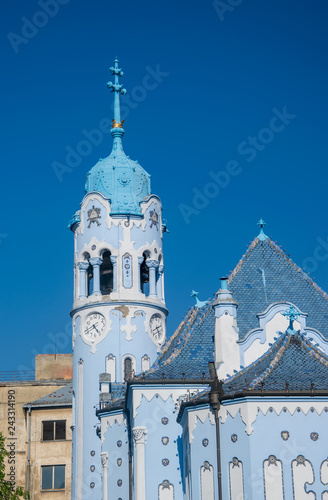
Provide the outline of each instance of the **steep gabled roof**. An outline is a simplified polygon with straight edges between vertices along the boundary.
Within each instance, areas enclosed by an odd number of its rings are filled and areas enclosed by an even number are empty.
[[[249,331],[259,326],[257,315],[262,312],[272,303],[281,301],[294,303],[301,311],[308,313],[307,326],[318,330],[328,339],[328,296],[282,251],[280,247],[268,238],[264,241],[256,238],[229,277],[229,288],[233,293],[234,300],[238,302],[237,319],[240,339],[244,337]],[[205,372],[205,378],[209,376],[208,367],[208,362],[214,360],[214,342],[215,318],[212,306],[214,301],[210,301],[205,307],[192,309],[167,343],[158,359],[151,368],[144,376],[145,379],[153,379],[168,378],[177,379],[182,378],[182,372],[186,378],[200,379]]]
[[[328,356],[315,346],[312,343],[305,334],[288,329],[269,349],[266,353],[232,377],[228,378],[223,385],[224,392],[226,395],[249,391],[291,392],[294,391],[308,393],[318,391],[328,391]]]
[[[328,356],[320,350],[308,340],[305,334],[288,329],[284,334],[280,334],[279,338],[264,355],[233,376],[228,378],[222,385],[221,400],[227,400],[237,397],[258,396],[260,392],[261,397],[279,395],[290,396],[296,393],[305,396],[328,395]],[[207,388],[198,394],[183,401],[178,414],[178,421],[181,421],[184,410],[188,406],[196,407],[210,402],[210,390]]]
[[[199,309],[195,308],[189,312],[185,321],[180,326],[175,334],[173,335],[156,362],[143,376],[144,380],[151,379],[159,379],[163,378],[170,379],[174,378],[179,379],[183,378],[190,379],[201,379],[202,377],[209,378],[208,361],[213,360],[214,344],[214,314],[211,303],[207,303],[205,306]]]
[[[296,265],[274,242],[269,239],[261,242],[257,237],[251,244],[247,251],[229,277],[229,288],[238,304],[237,317],[240,338],[244,337],[250,330],[258,327],[257,314],[265,310],[272,302],[285,301],[291,302],[304,312],[308,313],[307,326],[318,330],[328,339],[328,297],[301,268]]]

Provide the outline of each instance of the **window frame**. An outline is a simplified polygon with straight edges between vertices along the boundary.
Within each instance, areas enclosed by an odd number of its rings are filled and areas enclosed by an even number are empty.
[[[62,419],[60,420],[42,420],[42,430],[41,441],[44,442],[55,442],[66,441],[67,439],[67,432],[66,434],[67,428],[67,421],[66,419]],[[53,435],[53,439],[44,439],[44,424],[47,423],[49,424],[51,422],[53,425],[52,431]],[[57,432],[57,424],[59,423],[64,423],[64,431],[65,437],[63,438],[56,438]]]
[[[50,465],[41,465],[41,488],[40,488],[42,492],[51,491],[62,491],[66,489],[66,464],[52,464]],[[56,467],[63,467],[64,469],[64,486],[61,488],[56,488],[54,487],[55,483],[55,473]],[[43,488],[43,471],[47,468],[51,468],[52,470],[51,488]]]

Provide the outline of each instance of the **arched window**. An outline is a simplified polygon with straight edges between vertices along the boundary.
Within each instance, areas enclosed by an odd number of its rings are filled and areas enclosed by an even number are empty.
[[[140,267],[140,284],[141,292],[147,296],[149,295],[149,271],[148,267],[146,263],[147,255],[144,251],[143,256],[144,259]]]
[[[88,270],[87,271],[87,296],[90,296],[93,292],[93,267],[90,263]]]
[[[100,290],[103,295],[107,295],[111,293],[113,289],[113,266],[110,257],[111,255],[109,251],[105,251],[102,256],[103,261],[100,267]]]
[[[132,360],[130,357],[126,357],[124,360],[124,381],[127,381],[132,379]]]

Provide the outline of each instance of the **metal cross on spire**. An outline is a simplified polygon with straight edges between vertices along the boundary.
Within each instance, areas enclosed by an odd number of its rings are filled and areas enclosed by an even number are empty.
[[[114,76],[114,83],[110,82],[107,83],[107,87],[114,92],[114,116],[112,128],[123,128],[123,124],[124,120],[121,122],[120,105],[120,100],[119,95],[125,95],[127,92],[127,90],[123,88],[123,85],[119,84],[119,77],[123,77],[124,73],[118,66],[119,60],[116,58],[114,62],[114,67],[110,67],[110,71]]]
[[[287,316],[286,317],[290,320],[289,329],[294,330],[293,326],[293,322],[300,316],[300,312],[292,305],[281,315]]]
[[[257,238],[261,241],[264,241],[269,238],[268,237],[264,232],[263,229],[266,224],[266,222],[261,218],[257,224],[260,228],[260,232]]]

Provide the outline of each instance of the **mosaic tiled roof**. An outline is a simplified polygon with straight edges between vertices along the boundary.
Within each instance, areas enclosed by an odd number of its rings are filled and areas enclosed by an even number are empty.
[[[274,242],[269,239],[262,241],[256,238],[229,277],[229,288],[233,293],[233,298],[238,302],[237,319],[239,330],[239,337],[243,338],[249,331],[259,326],[257,315],[265,310],[270,304],[280,301],[291,302],[308,315],[307,320],[307,326],[318,330],[328,339],[328,297]],[[202,308],[194,308],[188,312],[185,319],[164,347],[161,355],[148,372],[144,375],[144,379],[181,379],[184,372],[184,378],[199,379],[205,372],[205,378],[209,377],[208,362],[214,360],[214,341],[215,319],[214,312],[212,308],[213,301]]]
[[[124,383],[111,383],[111,389],[112,401],[113,403],[120,399],[124,398],[126,390],[126,384]]]
[[[244,337],[247,332],[258,327],[257,314],[264,311],[272,302],[285,301],[291,302],[304,312],[308,313],[307,326],[318,330],[328,339],[328,296],[280,249],[274,242],[269,239],[261,241],[256,238],[229,277],[229,288],[238,304],[237,318],[240,338]]]
[[[225,381],[223,388],[226,395],[246,391],[296,391],[300,392],[321,391],[328,391],[328,356],[319,349],[308,339],[304,333],[296,332],[288,329],[269,349],[265,354],[237,374]]]
[[[181,324],[164,349],[158,359],[151,368],[144,376],[145,379],[160,379],[164,377],[167,379],[194,379],[209,378],[208,362],[213,360],[214,344],[214,313],[211,303],[208,303],[200,309],[194,308],[187,314],[185,321]]]
[[[72,406],[72,396],[73,388],[71,382],[63,387],[32,402],[26,404],[25,407],[33,407],[54,406]]]

